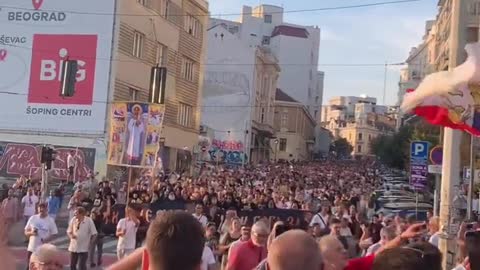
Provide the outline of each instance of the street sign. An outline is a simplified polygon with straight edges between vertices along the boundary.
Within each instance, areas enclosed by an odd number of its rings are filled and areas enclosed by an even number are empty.
[[[411,158],[416,159],[424,159],[426,160],[428,156],[428,142],[424,141],[415,141],[411,143]]]
[[[428,173],[435,174],[441,174],[442,172],[442,165],[428,165]]]
[[[440,146],[435,146],[430,152],[430,160],[432,164],[437,165],[441,165],[443,160],[443,148]]]
[[[413,187],[417,190],[422,190],[426,187],[427,183],[428,167],[428,156],[429,152],[428,149],[429,143],[425,141],[415,141],[411,143],[410,164],[410,182]]]

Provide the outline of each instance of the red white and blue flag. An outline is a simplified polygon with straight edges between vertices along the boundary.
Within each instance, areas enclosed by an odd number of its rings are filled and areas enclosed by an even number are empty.
[[[461,65],[450,71],[442,71],[428,75],[415,90],[408,89],[401,107],[404,112],[411,112],[423,118],[431,124],[443,126],[462,130],[480,137],[480,43],[467,44],[465,49],[468,55],[467,60]]]

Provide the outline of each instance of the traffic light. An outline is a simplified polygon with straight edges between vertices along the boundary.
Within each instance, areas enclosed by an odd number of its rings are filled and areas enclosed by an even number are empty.
[[[42,147],[41,156],[41,162],[42,164],[46,163],[47,159],[47,155],[48,147],[44,146]]]
[[[62,72],[61,77],[61,89],[60,96],[67,97],[71,97],[74,95],[75,91],[76,77],[78,69],[78,62],[75,60],[65,60],[63,64]]]
[[[161,67],[155,66],[156,67],[152,67],[151,72],[150,85],[149,98],[149,102],[159,104],[164,104],[165,94],[166,80],[167,74],[167,70],[165,67]]]
[[[57,152],[52,148],[44,146],[42,147],[41,158],[41,163],[44,164],[46,170],[50,170],[52,168],[52,164],[54,160],[55,162]]]

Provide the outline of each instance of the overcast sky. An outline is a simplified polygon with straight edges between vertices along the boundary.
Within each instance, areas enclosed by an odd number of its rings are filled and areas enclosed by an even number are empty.
[[[358,66],[349,67],[341,66],[327,66],[331,64],[373,64],[396,63],[406,61],[410,48],[419,44],[424,33],[426,19],[434,19],[437,11],[437,0],[422,0],[422,1],[361,8],[295,13],[287,13],[284,18],[286,22],[304,25],[317,25],[321,28],[320,59],[319,70],[325,71],[324,105],[332,96],[365,94],[378,98],[378,104],[382,102],[384,79],[384,66],[376,66],[372,67]],[[211,14],[234,13],[240,13],[242,5],[255,6],[259,4],[269,4],[283,6],[286,11],[292,10],[347,6],[391,1],[393,0],[271,0],[267,1],[249,0],[209,0]],[[392,105],[396,102],[400,67],[388,67],[386,105]],[[223,17],[221,18],[235,20],[238,16]]]

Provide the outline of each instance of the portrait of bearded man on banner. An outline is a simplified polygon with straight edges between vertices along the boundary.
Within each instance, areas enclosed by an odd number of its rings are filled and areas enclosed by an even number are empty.
[[[128,131],[127,137],[126,160],[126,164],[131,165],[140,165],[142,160],[145,144],[146,125],[144,122],[144,114],[148,114],[148,105],[142,104],[128,104],[128,117],[129,117],[127,129]]]

